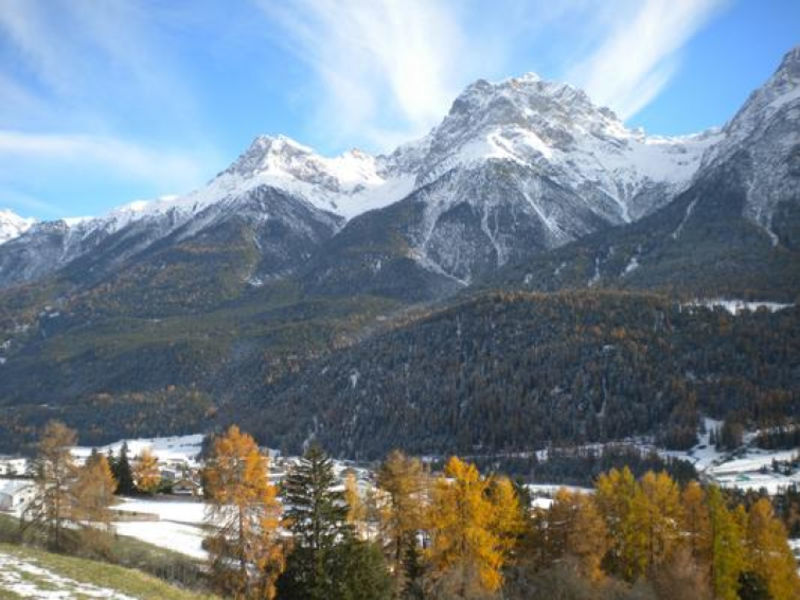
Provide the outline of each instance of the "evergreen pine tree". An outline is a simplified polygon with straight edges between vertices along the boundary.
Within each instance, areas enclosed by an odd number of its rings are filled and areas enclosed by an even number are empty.
[[[423,584],[424,566],[422,552],[416,540],[408,537],[403,555],[402,569],[404,574],[404,585],[400,596],[405,600],[422,600],[424,596]]]
[[[130,495],[136,493],[136,488],[134,484],[132,471],[128,456],[128,447],[126,442],[123,442],[119,453],[119,457],[112,463],[112,473],[117,483],[115,494],[122,495]]]
[[[739,589],[738,587],[739,600],[773,600],[767,588],[767,584],[761,576],[751,571],[746,571],[741,573],[739,580]]]
[[[337,481],[334,475],[332,461],[318,446],[313,445],[295,467],[290,468],[284,481],[282,493],[287,526],[293,535],[294,548],[287,561],[286,570],[277,582],[278,597],[288,599],[321,600],[330,598],[371,599],[389,598],[390,593],[388,574],[381,553],[372,545],[355,539],[352,527],[347,521],[349,510],[343,492],[336,490]]]

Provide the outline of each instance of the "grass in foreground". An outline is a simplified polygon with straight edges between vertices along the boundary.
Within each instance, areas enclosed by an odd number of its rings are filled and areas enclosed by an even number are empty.
[[[72,580],[81,584],[111,589],[119,593],[142,599],[187,600],[213,599],[215,596],[188,591],[171,585],[161,580],[137,570],[81,558],[50,553],[34,548],[4,543],[0,543],[0,558],[4,555],[35,566],[57,576]],[[24,572],[20,571],[20,578],[42,590],[59,586],[47,574]],[[3,583],[0,579],[0,599],[14,599],[23,596],[6,589],[2,589]],[[66,583],[67,590],[71,590],[70,583]],[[76,591],[80,593],[79,587]]]
[[[202,594],[187,597],[203,597],[202,593],[207,584],[202,564],[197,560],[174,551],[156,546],[128,536],[109,536],[97,548],[79,538],[70,540],[70,550],[65,554],[54,554],[53,556],[69,558],[73,557],[102,565],[133,569],[146,573],[158,580],[195,590],[195,594]],[[19,521],[12,516],[0,514],[0,544],[6,543],[6,546],[45,550],[47,546],[46,539],[40,531],[28,530],[25,535],[20,535]],[[5,600],[2,590],[0,590],[0,600]]]

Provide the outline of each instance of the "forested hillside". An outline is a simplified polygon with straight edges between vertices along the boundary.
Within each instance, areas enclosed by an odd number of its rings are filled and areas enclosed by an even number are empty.
[[[800,310],[792,308],[772,313],[764,310],[732,316],[727,310],[688,306],[661,296],[608,291],[552,294],[492,293],[471,298],[321,360],[269,388],[259,402],[235,405],[235,411],[251,415],[264,444],[295,450],[313,434],[337,454],[365,457],[379,455],[397,445],[418,453],[437,453],[449,448],[462,452],[498,452],[542,447],[548,442],[610,441],[635,434],[654,434],[669,447],[684,448],[694,444],[699,412],[736,421],[764,424],[799,414]]]

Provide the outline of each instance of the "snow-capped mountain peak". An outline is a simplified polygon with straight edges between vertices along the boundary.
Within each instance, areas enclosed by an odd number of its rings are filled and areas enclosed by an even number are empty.
[[[576,190],[588,185],[599,187],[616,207],[608,217],[617,222],[629,221],[658,208],[672,195],[687,185],[698,168],[703,151],[718,139],[718,131],[679,137],[646,136],[641,129],[629,130],[610,109],[594,105],[586,93],[568,84],[545,81],[535,74],[529,74],[495,83],[479,80],[468,86],[456,99],[444,120],[419,142],[403,146],[388,158],[389,163],[402,170],[415,173],[417,186],[425,185],[455,167],[471,168],[488,160],[507,160],[546,176],[564,187]],[[665,194],[645,199],[640,193],[654,185],[666,186]]]
[[[239,195],[259,186],[274,187],[300,197],[315,207],[349,219],[366,211],[385,206],[400,199],[411,191],[412,178],[386,168],[383,160],[354,148],[336,157],[325,157],[291,138],[282,135],[274,136],[262,135],[254,139],[249,148],[205,187],[187,196],[188,201],[206,204],[216,198]]]
[[[0,245],[19,236],[29,229],[36,221],[34,218],[24,218],[20,216],[8,209],[0,209]]]
[[[771,222],[779,204],[788,199],[797,198],[798,180],[800,173],[800,46],[796,46],[784,56],[778,68],[765,84],[753,92],[739,111],[722,129],[722,140],[708,149],[702,160],[702,169],[710,169],[727,161],[743,157],[741,172],[748,188],[744,214],[763,228],[776,246],[780,242]]]
[[[227,169],[219,175],[234,175],[249,178],[267,175],[278,178],[282,177],[316,185],[335,193],[351,192],[359,186],[382,183],[375,157],[354,149],[332,158],[320,156],[311,149],[283,135],[257,137],[246,151]]]
[[[726,140],[713,148],[703,159],[703,164],[707,165],[726,157],[736,150],[745,139],[764,130],[775,115],[800,101],[800,45],[788,52],[783,58],[778,68],[765,84],[751,93],[744,105],[722,129]]]
[[[546,81],[533,72],[497,82],[478,80],[463,89],[441,122],[422,138],[403,145],[390,154],[376,156],[354,149],[329,158],[284,135],[259,135],[234,162],[205,185],[187,194],[129,203],[98,219],[39,224],[3,252],[18,251],[17,266],[27,255],[20,244],[41,229],[44,239],[52,228],[63,236],[63,247],[54,255],[61,263],[89,250],[98,240],[134,224],[147,231],[135,249],[181,228],[185,236],[239,213],[262,223],[277,211],[277,197],[310,212],[336,232],[353,218],[407,199],[414,208],[403,214],[416,222],[404,225],[407,255],[426,268],[469,282],[477,264],[484,272],[535,248],[553,248],[603,227],[634,221],[664,206],[689,185],[702,168],[743,148],[761,165],[749,184],[755,201],[748,203],[748,213],[770,231],[771,216],[786,187],[793,186],[799,152],[800,46],[787,54],[777,71],[724,128],[680,137],[650,136],[641,129],[629,129],[611,109],[594,104],[586,93],[568,84]],[[49,260],[44,271],[61,265]],[[265,194],[272,195],[271,202],[263,202]]]

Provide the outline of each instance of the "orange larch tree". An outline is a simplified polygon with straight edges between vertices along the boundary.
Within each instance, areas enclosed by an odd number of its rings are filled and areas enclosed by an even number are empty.
[[[269,458],[262,454],[251,436],[242,432],[235,426],[231,426],[225,434],[214,441],[212,453],[205,470],[206,491],[209,499],[208,522],[218,530],[207,540],[213,578],[222,593],[237,598],[275,598],[275,582],[285,566],[284,550],[278,534],[281,510],[276,489],[269,481]]]

